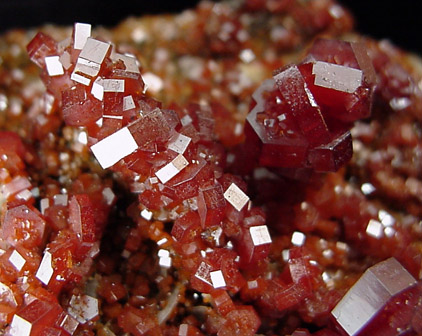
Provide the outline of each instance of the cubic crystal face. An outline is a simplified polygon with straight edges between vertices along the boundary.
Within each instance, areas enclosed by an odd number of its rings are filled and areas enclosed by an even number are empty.
[[[416,285],[416,281],[408,271],[394,258],[390,258],[373,266],[367,270],[348,292],[331,312],[337,322],[348,335],[357,335],[380,313],[385,305],[396,295]]]

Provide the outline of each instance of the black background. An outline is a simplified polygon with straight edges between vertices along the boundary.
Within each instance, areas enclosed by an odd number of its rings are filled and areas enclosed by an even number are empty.
[[[129,15],[139,16],[146,13],[155,14],[153,13],[176,12],[194,6],[199,0],[175,0],[171,1],[161,0],[67,0],[0,0],[0,31],[20,27],[24,28],[36,26],[45,23],[51,23],[69,25],[75,22],[86,22],[95,25],[113,26]],[[356,19],[356,29],[362,33],[379,39],[387,38],[403,48],[422,54],[422,20],[417,9],[418,1],[414,0],[387,1],[371,0],[340,0],[339,2],[351,10]]]

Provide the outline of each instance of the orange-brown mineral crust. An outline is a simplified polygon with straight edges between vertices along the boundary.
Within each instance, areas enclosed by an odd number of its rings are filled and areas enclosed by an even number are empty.
[[[379,42],[354,33],[352,16],[333,0],[238,0],[217,3],[206,1],[180,14],[127,19],[114,29],[94,28],[83,22],[68,28],[45,26],[38,31],[12,30],[0,38],[0,335],[10,336],[216,335],[220,336],[287,335],[295,336],[422,335],[422,69],[422,61],[385,41]]]

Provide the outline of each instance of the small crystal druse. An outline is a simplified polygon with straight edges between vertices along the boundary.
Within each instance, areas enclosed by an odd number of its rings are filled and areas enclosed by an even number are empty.
[[[418,63],[385,42],[378,42],[352,34],[350,14],[332,0],[302,1],[245,0],[226,3],[203,2],[194,10],[173,16],[130,19],[112,32],[103,28],[92,31],[89,24],[75,23],[73,31],[47,28],[35,36],[13,34],[14,48],[4,48],[0,37],[0,126],[0,164],[0,334],[15,336],[216,335],[220,336],[287,335],[295,336],[422,335],[421,242],[422,193],[421,166],[422,75],[415,70]],[[25,44],[31,64],[17,50]],[[307,51],[299,57],[299,47]]]

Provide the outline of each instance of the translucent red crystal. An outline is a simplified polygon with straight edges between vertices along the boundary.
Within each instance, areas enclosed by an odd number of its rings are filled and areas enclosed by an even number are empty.
[[[57,47],[57,42],[50,36],[41,32],[39,32],[32,40],[27,47],[28,54],[31,60],[35,63],[41,68],[45,66],[45,60],[44,62],[45,57],[57,55],[58,52]]]
[[[1,230],[1,238],[16,247],[21,246],[31,249],[40,247],[43,242],[46,224],[38,210],[32,207],[28,207],[27,205],[21,205],[14,208],[7,210]]]
[[[94,211],[89,196],[85,194],[76,195],[71,198],[69,204],[69,223],[70,227],[79,238],[84,242],[88,242],[88,243],[96,241],[96,233],[97,229],[95,224]]]
[[[218,336],[241,335],[254,335],[258,329],[260,325],[260,320],[253,308],[250,306],[239,306],[234,310],[230,311],[226,316],[223,324],[217,333]]]
[[[261,334],[334,336],[343,333],[341,323],[364,310],[365,300],[379,303],[360,334],[422,333],[420,281],[413,280],[403,284],[393,277],[408,272],[420,277],[420,195],[417,165],[418,127],[411,126],[417,104],[417,85],[408,78],[408,72],[393,64],[396,58],[374,42],[354,43],[316,38],[303,62],[286,66],[296,55],[283,56],[283,49],[305,45],[319,30],[338,37],[349,23],[344,10],[333,1],[254,0],[238,7],[207,2],[183,16],[139,25],[131,20],[131,34],[123,34],[125,25],[118,29],[124,55],[118,52],[103,29],[97,39],[76,30],[90,25],[76,24],[72,38],[58,43],[48,36],[39,33],[28,46],[30,57],[40,68],[47,92],[41,100],[31,97],[38,88],[32,81],[16,88],[20,73],[9,69],[10,57],[0,57],[6,65],[1,71],[0,82],[12,87],[6,94],[21,92],[22,107],[16,109],[16,97],[0,95],[1,125],[19,131],[23,139],[11,132],[0,132],[0,331],[10,335],[161,335],[250,335]],[[351,127],[356,120],[369,117],[373,102],[377,110],[372,122],[360,121],[353,130],[357,155],[348,168],[340,170],[352,157]],[[379,271],[377,264],[359,278],[360,273],[380,259],[390,266]],[[242,127],[252,97],[252,103],[245,127],[246,144],[232,149],[243,141]],[[350,296],[358,297],[359,307],[349,312]],[[385,111],[385,103],[394,111],[410,109],[413,114]],[[401,260],[402,268],[390,263],[392,254]],[[132,54],[140,51],[143,70]],[[259,82],[281,64],[271,79]],[[382,75],[373,73],[372,61]],[[378,272],[368,283],[366,275]],[[373,89],[380,79],[379,92]],[[142,43],[131,44],[141,36]],[[379,196],[384,187],[389,193]],[[402,290],[390,290],[397,284]]]
[[[28,304],[14,315],[10,328],[6,335],[11,336],[48,335],[53,332],[58,335],[71,335],[61,328],[60,324],[58,324],[63,313],[61,306],[56,302],[52,302],[42,299],[34,298],[34,300]]]
[[[417,282],[396,259],[391,258],[373,266],[366,271],[358,281],[348,292],[333,310],[332,314],[340,327],[345,331],[347,335],[372,335],[375,333],[381,333],[384,335],[397,335],[397,330],[403,330],[410,329],[413,317],[420,304],[418,301],[421,293],[421,289]]]
[[[316,104],[315,99],[299,69],[296,65],[291,65],[284,68],[274,76],[274,78],[276,85],[280,91],[282,99],[287,103],[289,110],[294,118],[303,135],[311,146],[319,145],[323,143],[326,143],[329,138],[329,131],[322,114],[320,107]]]
[[[143,310],[138,309],[130,306],[124,308],[122,313],[119,317],[118,323],[124,331],[132,334],[136,336],[141,336],[149,333],[150,334],[159,333],[159,327],[157,318],[151,310],[151,312]]]
[[[258,159],[260,164],[269,167],[298,168],[311,168],[317,171],[336,171],[350,160],[352,155],[352,146],[350,132],[350,123],[370,115],[375,80],[373,66],[362,46],[356,43],[318,39],[314,44],[304,62],[298,65],[289,65],[277,71],[274,76],[275,87],[278,88],[279,94],[269,79],[253,94],[256,104],[247,118],[248,124],[246,130],[248,149],[252,152],[251,157]]]
[[[78,84],[66,90],[62,94],[63,118],[67,124],[74,126],[82,126],[91,124],[96,122],[102,115],[100,107],[101,107],[101,101],[94,99],[88,99],[88,95],[85,86]]]

